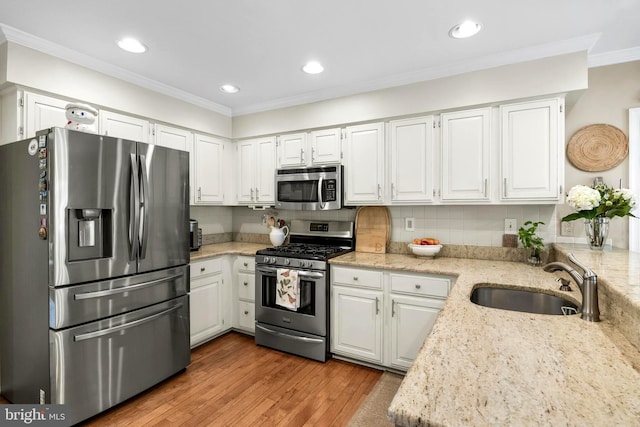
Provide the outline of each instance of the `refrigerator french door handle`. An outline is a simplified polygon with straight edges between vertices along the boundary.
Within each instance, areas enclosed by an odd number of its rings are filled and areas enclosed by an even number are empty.
[[[129,203],[130,204],[129,225],[129,258],[131,262],[137,259],[138,251],[139,217],[139,207],[140,201],[139,194],[139,181],[138,162],[136,154],[131,153],[130,157],[131,169],[130,181],[131,179]]]
[[[74,341],[76,342],[100,337],[124,330],[149,322],[166,315],[181,308],[184,304],[179,303],[170,308],[144,318],[109,328],[78,335],[74,335]]]
[[[177,274],[172,276],[162,278],[146,282],[134,285],[127,286],[99,291],[88,292],[76,294],[74,296],[74,300],[80,300],[96,298],[122,293],[139,290],[140,289],[156,285],[160,283],[167,282],[179,278],[183,276],[183,274]]]
[[[142,181],[141,193],[142,195],[140,203],[141,209],[140,242],[141,246],[140,251],[140,259],[146,258],[146,254],[149,234],[149,200],[150,196],[149,181],[146,166],[146,155],[140,155],[140,166]]]

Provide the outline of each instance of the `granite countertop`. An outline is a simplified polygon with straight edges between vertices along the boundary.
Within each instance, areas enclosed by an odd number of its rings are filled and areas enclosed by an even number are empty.
[[[239,242],[227,242],[221,243],[207,245],[203,245],[199,250],[190,252],[190,257],[191,261],[196,261],[212,257],[224,255],[236,255],[255,256],[256,251],[269,247],[271,245],[262,244]]]
[[[601,291],[612,302],[601,304],[602,322],[594,323],[581,320],[578,316],[547,316],[480,307],[470,302],[468,297],[477,283],[501,284],[507,287],[536,288],[581,303],[581,295],[577,287],[571,292],[560,292],[555,277],[565,273],[547,274],[541,268],[513,262],[447,258],[426,259],[408,255],[351,253],[331,260],[333,265],[403,270],[414,272],[456,275],[457,279],[432,331],[426,340],[415,362],[406,375],[387,412],[391,420],[399,426],[544,425],[640,425],[640,351],[631,343],[638,335],[639,323],[629,326],[630,340],[616,324],[617,308],[620,304],[635,313],[640,312],[640,258],[623,251],[594,252],[587,249],[557,245],[556,254],[561,261],[569,250],[598,274]]]

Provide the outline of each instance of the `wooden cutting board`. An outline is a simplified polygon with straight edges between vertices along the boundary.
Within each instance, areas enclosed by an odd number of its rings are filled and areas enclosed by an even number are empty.
[[[360,252],[375,253],[386,253],[386,247],[390,239],[390,215],[387,207],[383,206],[368,206],[359,208],[356,214],[355,224],[356,242],[356,251]]]

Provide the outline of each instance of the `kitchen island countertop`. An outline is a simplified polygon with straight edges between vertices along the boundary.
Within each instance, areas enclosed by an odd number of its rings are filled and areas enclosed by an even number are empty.
[[[455,275],[457,279],[433,329],[405,377],[388,410],[389,418],[398,426],[457,425],[475,426],[496,425],[567,425],[571,426],[640,425],[640,352],[624,335],[608,313],[620,306],[636,310],[640,305],[637,291],[640,279],[632,280],[640,268],[640,258],[623,251],[596,253],[580,247],[556,245],[557,256],[561,257],[572,251],[599,275],[600,286],[611,302],[601,304],[602,322],[594,323],[583,321],[578,316],[548,316],[481,307],[470,302],[469,297],[475,284],[488,283],[520,288],[536,288],[581,303],[581,294],[574,283],[572,292],[561,292],[555,279],[559,274],[545,273],[541,268],[511,262],[448,258],[419,258],[408,255],[351,253],[330,260],[333,265],[401,270],[413,272]],[[632,332],[637,331],[639,324],[628,326]]]

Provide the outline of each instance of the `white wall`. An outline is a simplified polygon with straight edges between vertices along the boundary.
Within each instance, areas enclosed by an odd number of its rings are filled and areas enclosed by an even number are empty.
[[[513,100],[582,90],[587,88],[587,56],[585,51],[515,64],[402,86],[287,108],[235,117],[233,121],[233,137],[236,139],[259,135],[272,134],[289,131],[334,126],[342,124],[376,120],[394,117],[427,113],[451,109],[461,109],[479,105],[493,104]]]

